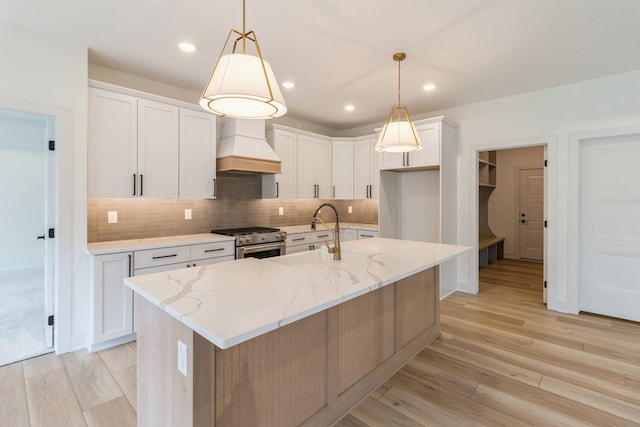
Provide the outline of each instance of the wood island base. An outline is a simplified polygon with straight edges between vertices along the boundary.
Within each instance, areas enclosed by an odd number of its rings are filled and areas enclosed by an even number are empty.
[[[439,335],[439,278],[436,266],[227,349],[220,349],[156,306],[136,295],[137,336],[138,426],[234,426],[329,426],[335,423]],[[178,371],[178,339],[187,345],[188,368],[186,376]]]

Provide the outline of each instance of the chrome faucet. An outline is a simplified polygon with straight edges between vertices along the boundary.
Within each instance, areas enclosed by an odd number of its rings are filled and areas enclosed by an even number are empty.
[[[321,209],[326,206],[330,207],[334,211],[336,222],[334,232],[334,246],[332,247],[329,246],[328,241],[325,241],[325,245],[327,246],[328,252],[333,254],[333,260],[341,260],[341,254],[339,234],[340,233],[339,226],[339,221],[338,212],[336,208],[332,204],[326,203],[322,203],[317,209],[314,214],[311,225],[311,230],[316,230],[316,221],[320,221],[322,225],[324,225],[327,230],[331,230],[327,225],[318,215]]]

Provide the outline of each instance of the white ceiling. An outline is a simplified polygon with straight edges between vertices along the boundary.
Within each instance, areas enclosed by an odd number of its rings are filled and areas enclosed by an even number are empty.
[[[402,64],[402,100],[413,117],[441,109],[603,76],[640,69],[640,0],[403,0],[387,1],[353,0],[247,0],[247,29],[256,32],[264,58],[270,62],[280,83],[289,79],[296,83],[295,90],[283,90],[291,118],[341,130],[385,121],[392,105],[397,104],[397,64],[391,59],[394,52],[405,51],[408,57]],[[200,93],[231,29],[242,29],[242,1],[236,0],[2,0],[0,22],[87,45],[91,63],[141,76]],[[177,43],[187,40],[195,44],[199,49],[189,56],[178,50]],[[439,86],[433,93],[423,92],[422,85],[432,81]],[[355,110],[347,114],[342,107],[353,103]]]

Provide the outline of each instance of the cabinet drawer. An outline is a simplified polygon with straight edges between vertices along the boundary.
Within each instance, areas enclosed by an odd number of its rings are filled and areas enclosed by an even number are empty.
[[[301,233],[291,234],[288,235],[286,241],[287,246],[294,245],[311,244],[315,244],[319,242],[323,242],[327,241],[332,242],[333,240],[333,231],[325,230],[321,230],[319,231],[313,231]]]
[[[191,246],[191,260],[194,261],[227,256],[231,256],[235,257],[235,241],[226,241],[224,242],[216,242],[201,244],[196,244]]]
[[[136,251],[134,253],[134,269],[138,269],[161,266],[171,264],[184,264],[180,267],[176,266],[176,268],[186,267],[190,262],[190,246],[187,245],[183,246],[179,246],[146,250]]]

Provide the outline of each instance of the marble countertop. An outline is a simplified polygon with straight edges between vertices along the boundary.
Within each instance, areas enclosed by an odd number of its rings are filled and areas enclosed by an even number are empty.
[[[325,248],[313,251],[265,259],[249,258],[193,268],[188,268],[127,278],[124,283],[137,293],[220,348],[230,347],[382,287],[453,258],[471,249],[465,246],[376,238],[346,242],[342,246],[342,260],[335,262]]]
[[[91,243],[87,244],[87,252],[91,255],[99,255],[122,252],[177,246],[216,242],[235,241],[235,237],[209,233],[171,236],[151,238],[146,238],[114,241]]]

